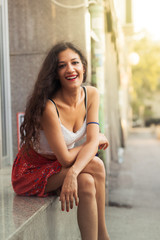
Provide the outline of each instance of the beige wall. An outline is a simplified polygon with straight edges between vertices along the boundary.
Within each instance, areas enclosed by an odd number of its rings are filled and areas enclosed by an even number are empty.
[[[107,33],[109,34],[106,34],[106,46],[105,59],[106,57],[105,64],[106,65],[105,72],[105,97],[106,95],[105,102],[105,111],[107,116],[106,121],[107,119],[108,128],[108,130],[106,125],[106,134],[109,135],[110,145],[111,159],[115,161],[119,160],[118,159],[118,149],[120,146],[120,137],[121,139],[120,132],[120,115],[119,108],[118,104],[119,100],[118,92],[119,88],[119,77],[117,65],[117,54],[115,50],[113,41],[112,40],[111,34]]]
[[[76,44],[86,53],[86,27],[85,20],[86,8],[84,7],[76,9],[67,9],[56,6],[49,0],[8,0],[9,18],[9,32],[10,56],[11,78],[11,88],[12,110],[13,147],[14,157],[17,151],[17,130],[16,113],[24,111],[27,97],[33,86],[43,58],[44,58],[46,51],[55,43],[62,40],[71,41]],[[75,0],[68,0],[67,5],[75,5]],[[76,0],[76,4],[82,4],[83,0]],[[66,4],[65,0],[61,0],[61,3]]]

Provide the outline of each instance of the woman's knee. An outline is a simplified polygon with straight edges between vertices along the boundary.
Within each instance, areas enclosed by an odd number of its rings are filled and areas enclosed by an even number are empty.
[[[104,179],[105,179],[106,171],[105,172],[105,167],[103,162],[99,157],[95,156],[89,163],[87,166],[88,170],[92,172],[93,172],[93,174]]]
[[[95,182],[93,176],[87,173],[81,173],[80,175],[79,173],[78,180],[78,190],[79,196],[84,195],[86,196],[95,197],[96,193]]]

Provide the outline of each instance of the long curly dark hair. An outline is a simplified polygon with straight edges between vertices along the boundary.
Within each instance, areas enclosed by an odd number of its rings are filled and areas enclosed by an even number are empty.
[[[61,87],[57,72],[58,66],[58,57],[59,53],[67,49],[71,49],[72,50],[79,55],[85,70],[83,78],[83,82],[87,81],[86,80],[87,66],[87,61],[85,57],[81,52],[76,46],[69,42],[60,42],[52,47],[45,59],[42,65],[40,70],[32,93],[26,105],[24,120],[22,124],[20,129],[21,137],[21,146],[24,145],[26,150],[31,146],[36,146],[38,142],[39,138],[39,131],[41,127],[40,120],[41,122],[41,117],[43,113],[48,99],[54,97],[55,94]]]

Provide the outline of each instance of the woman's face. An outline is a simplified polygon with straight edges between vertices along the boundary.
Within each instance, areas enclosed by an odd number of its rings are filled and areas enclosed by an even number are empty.
[[[82,84],[83,80],[83,75],[85,70],[82,63],[80,58],[78,54],[72,50],[71,49],[67,49],[59,53],[58,58],[58,76],[61,83],[61,86],[67,88],[79,87]]]

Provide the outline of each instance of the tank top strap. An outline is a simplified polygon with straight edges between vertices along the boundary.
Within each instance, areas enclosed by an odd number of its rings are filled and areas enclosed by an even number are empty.
[[[87,109],[87,91],[85,86],[81,87],[83,88],[85,96],[84,100],[85,104],[86,111]]]
[[[57,112],[58,118],[59,116],[59,112],[55,102],[51,99],[49,99],[55,106]]]

